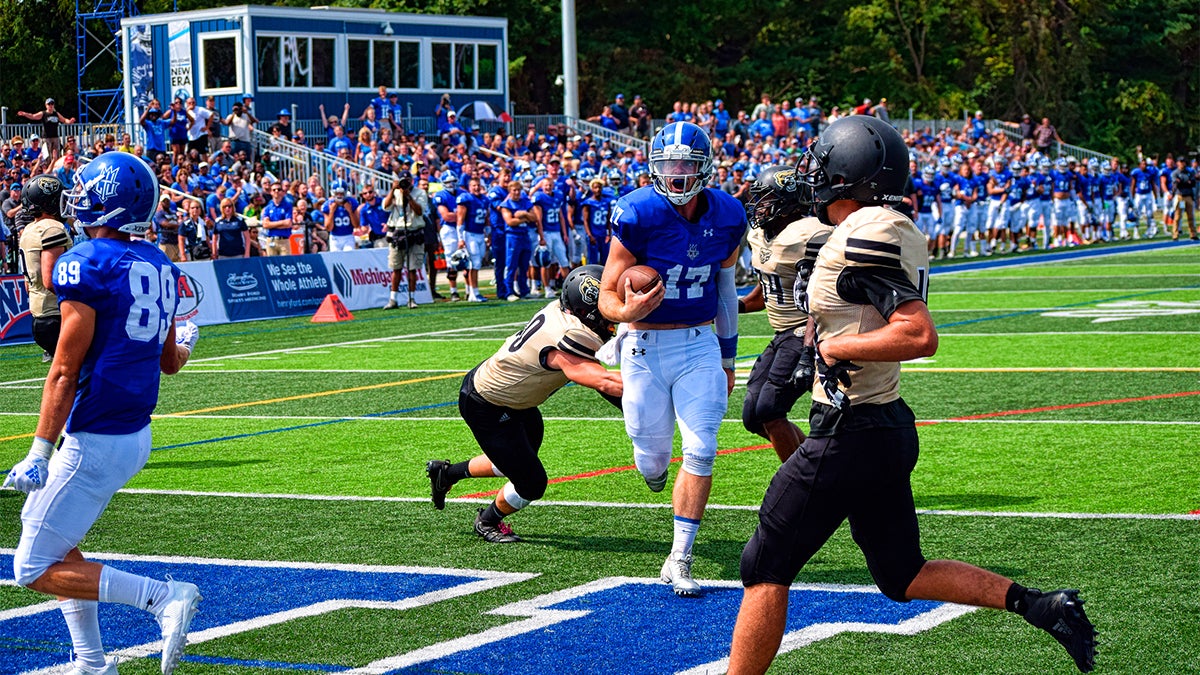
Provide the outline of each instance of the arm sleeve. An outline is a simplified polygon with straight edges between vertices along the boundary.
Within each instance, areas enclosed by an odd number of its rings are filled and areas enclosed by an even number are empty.
[[[912,300],[925,300],[901,269],[875,266],[862,267],[846,267],[839,276],[837,284],[838,295],[848,302],[859,304],[871,304],[887,321],[900,305]]]
[[[717,287],[718,304],[715,325],[724,368],[732,368],[737,352],[737,339],[738,321],[737,317],[738,303],[735,281],[735,266],[719,268]]]

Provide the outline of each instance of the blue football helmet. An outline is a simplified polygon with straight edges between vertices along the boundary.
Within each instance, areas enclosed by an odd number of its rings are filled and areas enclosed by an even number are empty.
[[[1068,159],[1065,157],[1060,157],[1055,163],[1055,165],[1060,171],[1068,169]]]
[[[151,217],[157,206],[159,195],[158,180],[145,162],[132,154],[121,152],[109,152],[101,155],[84,166],[75,175],[75,182],[71,189],[62,193],[61,212],[64,219],[73,217],[83,228],[106,226],[131,234],[144,235],[151,227]]]
[[[548,247],[544,245],[538,245],[533,251],[531,257],[531,266],[537,268],[543,268],[551,266],[552,261],[550,251]]]
[[[944,175],[950,173],[951,167],[951,162],[949,158],[944,156],[939,159],[939,168],[940,172]]]
[[[618,188],[624,184],[624,177],[618,169],[614,168],[609,168],[606,174],[606,178],[608,185],[614,188]]]
[[[458,176],[452,171],[446,170],[448,171],[443,172],[439,178],[439,182],[447,189],[452,189],[456,188],[459,181]]]
[[[596,177],[595,171],[589,167],[583,167],[576,173],[577,180],[582,184],[586,184]]]
[[[714,171],[711,142],[704,130],[690,122],[673,122],[660,129],[652,140],[649,158],[649,169],[653,187],[660,194],[676,205],[686,204],[706,187]]]
[[[1018,160],[1014,160],[1009,166],[1010,170],[1015,173],[1021,171],[1024,167],[1022,163]]]
[[[1112,175],[1113,171],[1111,165],[1107,163],[1102,163],[1100,169],[1101,175],[1108,176]]]
[[[1037,166],[1040,173],[1044,174],[1048,174],[1050,172],[1052,165],[1050,160],[1046,157],[1042,157],[1038,162]]]
[[[922,170],[922,178],[927,181],[932,181],[935,177],[936,172],[934,166],[931,164],[925,166]]]
[[[470,256],[466,249],[460,248],[451,253],[447,261],[450,267],[458,271],[465,271],[469,268]]]

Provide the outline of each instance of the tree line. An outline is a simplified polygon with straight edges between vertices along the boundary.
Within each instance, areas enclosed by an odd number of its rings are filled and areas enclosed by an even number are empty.
[[[775,100],[816,95],[825,109],[887,97],[894,117],[904,117],[910,107],[917,118],[961,118],[965,111],[984,110],[988,118],[1050,117],[1066,141],[1129,158],[1139,144],[1149,153],[1195,151],[1200,144],[1200,6],[1195,0],[826,0],[696,0],[686,3],[654,3],[641,0],[576,1],[581,111],[593,115],[618,92],[644,95],[656,117],[666,115],[674,100],[697,101],[724,98],[729,109],[750,108],[765,91]],[[562,88],[554,83],[562,69],[560,0],[332,0],[329,4],[422,13],[499,16],[509,19],[511,96],[519,113],[556,113],[562,111]],[[35,111],[46,96],[54,96],[66,112],[76,110],[75,50],[64,29],[74,24],[73,0],[21,0],[0,5],[0,104]],[[179,10],[245,4],[245,0],[177,0]],[[139,0],[142,13],[169,12],[173,0]],[[309,0],[282,0],[264,4],[310,6]]]

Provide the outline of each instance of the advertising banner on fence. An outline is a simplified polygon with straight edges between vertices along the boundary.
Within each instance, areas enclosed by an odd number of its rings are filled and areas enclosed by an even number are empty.
[[[32,320],[25,277],[18,275],[0,276],[0,345],[32,343]]]
[[[388,264],[388,249],[365,249],[343,252],[331,252],[319,254],[326,262],[333,284],[333,291],[339,295],[349,310],[380,308],[388,302],[392,272]],[[419,271],[414,298],[420,305],[433,302],[424,269]],[[402,272],[400,288],[403,303],[407,302],[407,274]]]
[[[271,258],[222,259],[212,263],[228,319],[235,321],[309,314],[315,311],[326,295],[332,292],[329,275],[323,259],[318,255],[306,255]]]
[[[170,86],[171,98],[179,98],[186,99],[194,95],[193,76],[191,57],[191,39],[190,22],[186,21],[173,21],[168,23],[168,44],[170,75]]]
[[[179,284],[177,316],[177,320],[190,320],[199,325],[213,325],[229,323],[230,319],[227,315],[222,299],[214,266],[211,261],[182,263],[178,265],[182,273]]]

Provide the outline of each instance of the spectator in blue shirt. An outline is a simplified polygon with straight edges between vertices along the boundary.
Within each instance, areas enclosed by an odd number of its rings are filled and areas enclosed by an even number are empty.
[[[162,117],[161,104],[155,99],[150,101],[140,117],[139,122],[145,133],[145,153],[152,164],[157,163],[158,156],[166,151],[166,130],[167,124]]]

